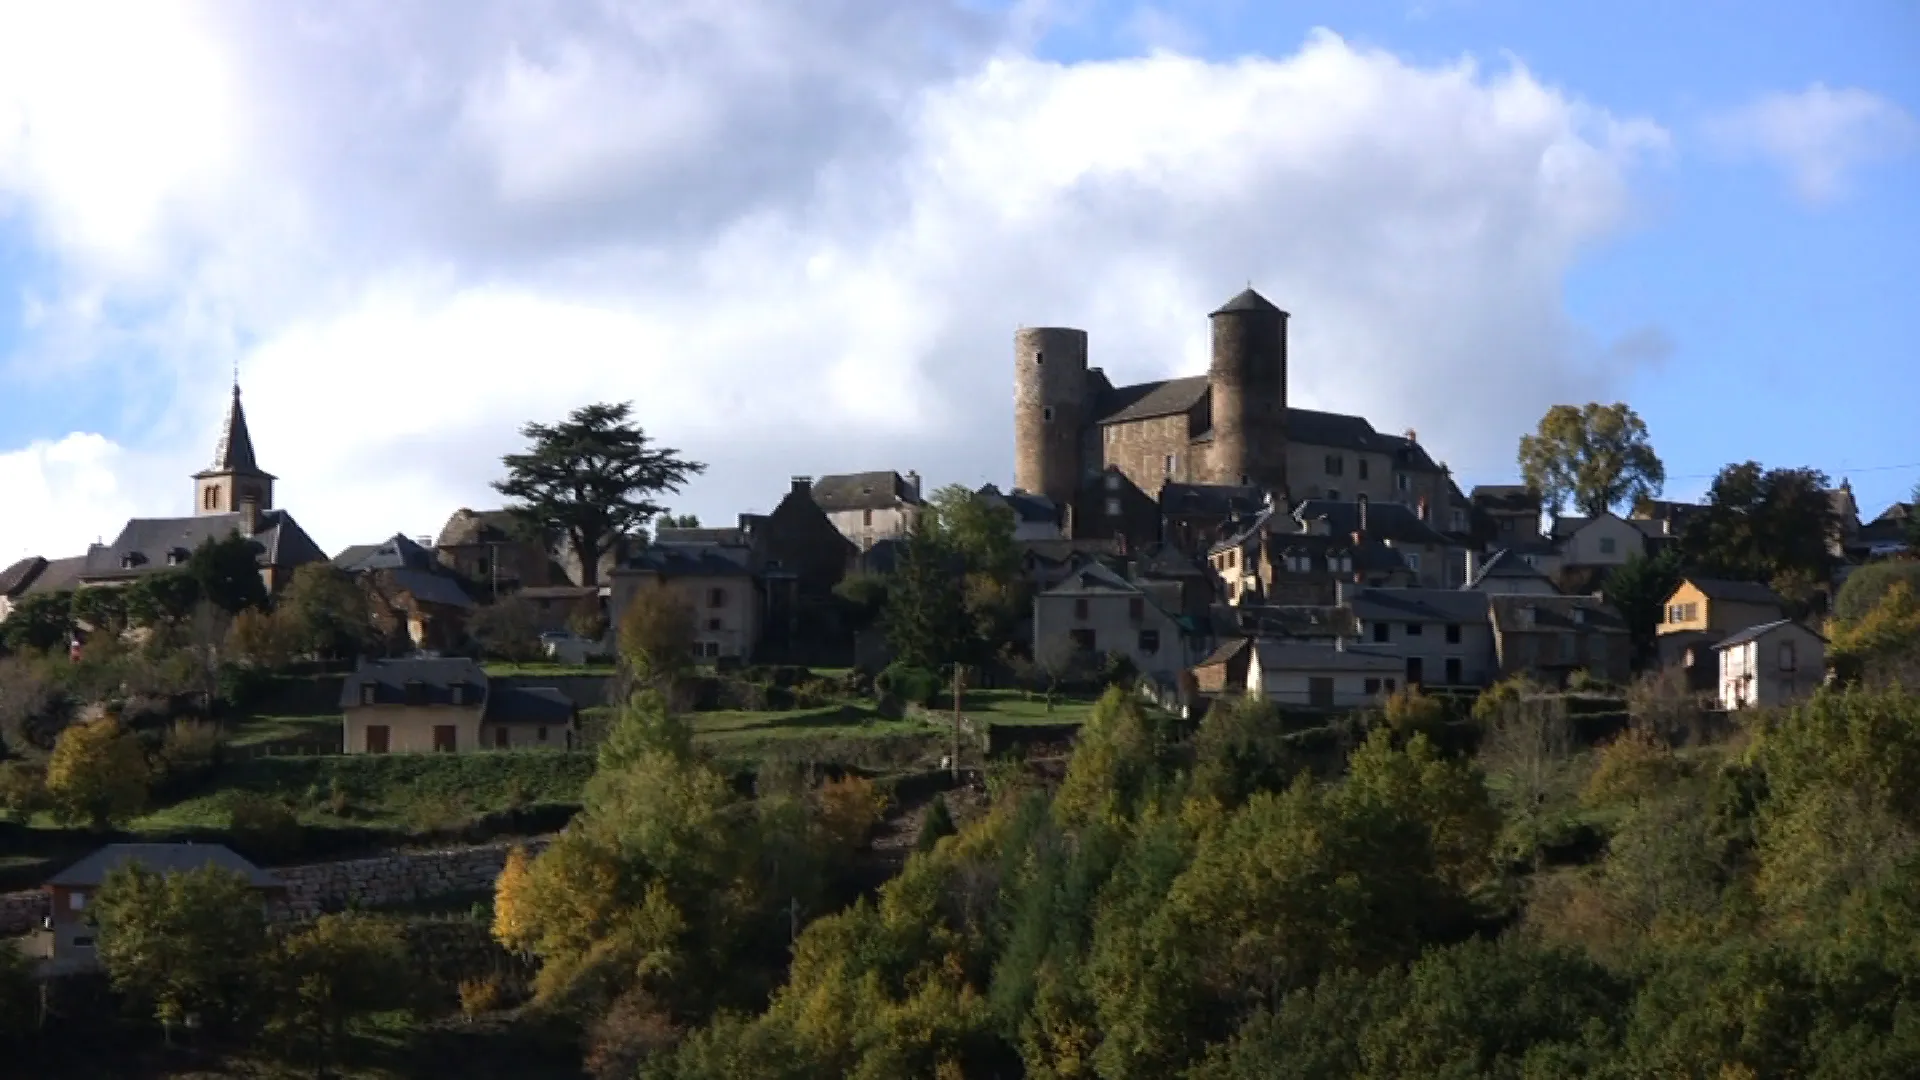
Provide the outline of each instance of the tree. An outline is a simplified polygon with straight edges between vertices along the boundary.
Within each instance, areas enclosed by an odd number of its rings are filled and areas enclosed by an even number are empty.
[[[34,593],[23,596],[13,605],[0,629],[8,649],[15,651],[44,651],[66,644],[74,633],[72,612],[73,592],[62,591],[49,593]]]
[[[632,677],[644,683],[665,687],[693,667],[697,618],[694,608],[679,592],[665,585],[636,591],[621,618],[619,642],[621,658]]]
[[[244,874],[213,865],[161,875],[133,861],[108,872],[93,902],[99,927],[98,955],[115,989],[147,1004],[167,1031],[193,1017],[209,1022],[235,1021],[257,1000],[262,960],[269,944],[262,900]]]
[[[505,865],[495,883],[492,934],[497,943],[514,952],[525,952],[532,930],[532,913],[528,907],[531,859],[523,846],[516,844],[509,851]]]
[[[1582,407],[1555,405],[1543,417],[1535,434],[1522,437],[1517,458],[1526,484],[1540,495],[1545,506],[1556,516],[1569,501],[1589,517],[1660,494],[1665,480],[1664,467],[1651,447],[1644,422],[1624,402],[1608,406],[1592,403]]]
[[[581,559],[582,585],[597,585],[599,559],[624,535],[638,529],[665,511],[652,497],[668,492],[677,492],[690,476],[704,472],[704,464],[681,459],[675,450],[653,446],[640,427],[628,421],[632,405],[599,403],[576,408],[565,422],[551,426],[530,421],[520,432],[532,444],[528,452],[503,456],[508,478],[493,483],[494,490],[516,501],[507,507],[527,528],[564,535]]]
[[[1683,570],[1679,552],[1669,548],[1652,557],[1636,553],[1607,577],[1602,589],[1605,600],[1619,611],[1627,625],[1637,660],[1642,663],[1651,660],[1665,603],[1679,585]]]
[[[542,650],[538,621],[531,602],[520,596],[514,595],[478,608],[468,620],[467,631],[487,656],[508,661],[524,661],[538,659]]]
[[[962,579],[954,573],[957,557],[933,521],[917,520],[912,527],[889,584],[885,624],[889,644],[898,663],[935,672],[947,664],[967,658],[973,644],[962,592]]]
[[[1707,507],[1691,521],[1682,539],[1682,551],[1689,562],[1709,574],[1763,582],[1791,575],[1822,582],[1829,580],[1833,558],[1828,545],[1835,532],[1835,516],[1827,493],[1828,475],[1811,468],[1763,469],[1759,463],[1751,461],[1723,467],[1710,488]]]
[[[930,501],[933,520],[951,548],[965,560],[968,574],[985,574],[999,581],[1009,581],[1020,573],[1020,551],[1014,539],[1017,520],[1010,506],[990,502],[963,485],[954,484],[937,490]]]
[[[97,830],[138,815],[146,803],[150,773],[138,736],[124,730],[116,717],[107,716],[68,727],[60,736],[49,759],[46,787],[57,814],[65,821],[90,823]]]
[[[234,531],[223,538],[204,540],[189,558],[187,571],[197,584],[200,594],[230,614],[236,614],[249,608],[264,608],[269,598],[257,563],[262,549],[257,542]]]
[[[833,594],[844,604],[847,625],[856,633],[867,629],[880,620],[886,607],[889,583],[888,576],[865,572],[856,572],[846,576],[834,587]]]
[[[656,522],[656,528],[695,529],[700,528],[700,518],[694,514],[681,514],[663,513]]]
[[[125,592],[121,588],[81,588],[72,594],[72,615],[76,623],[84,623],[92,632],[117,635],[125,629],[128,623],[128,614]]]
[[[368,597],[352,576],[326,563],[314,563],[298,567],[276,606],[275,615],[286,622],[286,630],[297,651],[335,658],[355,655],[375,637]]]
[[[296,1043],[305,1043],[316,1065],[323,1068],[335,1060],[345,1039],[347,1023],[356,1017],[405,1009],[412,1001],[412,973],[405,941],[394,922],[357,914],[328,914],[282,941],[272,957],[271,977],[278,983],[273,999],[273,1029]]]
[[[281,612],[271,612],[261,608],[245,608],[232,618],[226,643],[228,651],[239,661],[250,666],[269,671],[282,670],[291,664],[299,648],[301,636],[300,630]]]
[[[931,852],[941,838],[955,834],[957,830],[944,795],[936,794],[924,818],[915,843],[915,850],[919,852]]]
[[[583,598],[573,606],[568,615],[568,630],[585,641],[598,643],[607,635],[608,621],[599,596]]]
[[[26,1037],[38,1026],[40,1015],[40,999],[39,988],[33,976],[34,961],[22,950],[14,948],[0,949],[0,1046]]]
[[[188,570],[172,569],[145,575],[125,589],[125,606],[129,621],[134,626],[154,628],[175,625],[191,617],[200,598],[199,584]]]

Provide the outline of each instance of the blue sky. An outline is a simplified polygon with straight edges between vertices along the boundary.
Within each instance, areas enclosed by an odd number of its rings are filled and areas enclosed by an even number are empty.
[[[329,550],[395,532],[432,533],[455,507],[480,504],[519,424],[595,399],[632,399],[648,430],[713,466],[675,505],[716,520],[771,505],[791,474],[915,467],[934,483],[1008,481],[1007,355],[1016,325],[1087,327],[1098,363],[1123,380],[1189,373],[1204,362],[1205,311],[1250,279],[1295,315],[1295,403],[1367,415],[1383,431],[1410,428],[1468,484],[1512,480],[1514,443],[1552,402],[1626,399],[1645,417],[1677,498],[1694,498],[1728,461],[1813,466],[1849,480],[1869,517],[1920,482],[1912,406],[1920,374],[1920,64],[1920,6],[1909,2],[1604,4],[1466,0],[1324,3],[903,0],[885,6],[740,0],[721,13],[697,0],[534,9],[500,0],[464,5],[301,5],[298,19],[191,2],[116,7],[124,38],[98,39],[88,10],[0,6],[0,481],[19,494],[0,523],[0,556],[64,553],[138,514],[186,513],[186,474],[205,463],[233,367],[240,367],[264,465],[281,476],[280,497]]]

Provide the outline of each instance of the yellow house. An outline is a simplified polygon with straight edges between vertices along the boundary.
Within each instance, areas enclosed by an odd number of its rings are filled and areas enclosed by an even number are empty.
[[[464,752],[516,749],[570,749],[574,745],[577,709],[570,699],[554,688],[515,686],[490,680],[478,663],[466,658],[416,658],[366,662],[346,679],[342,692],[344,753]]]
[[[1688,576],[1666,600],[1657,630],[1661,635],[1692,631],[1724,636],[1750,627],[1778,620],[1784,616],[1784,601],[1765,584]]]

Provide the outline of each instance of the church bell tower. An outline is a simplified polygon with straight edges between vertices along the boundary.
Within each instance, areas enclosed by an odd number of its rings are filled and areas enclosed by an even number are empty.
[[[213,465],[208,469],[195,474],[195,516],[241,512],[243,503],[251,503],[255,511],[271,509],[274,477],[259,468],[242,406],[240,390],[236,377],[229,410],[215,453]]]

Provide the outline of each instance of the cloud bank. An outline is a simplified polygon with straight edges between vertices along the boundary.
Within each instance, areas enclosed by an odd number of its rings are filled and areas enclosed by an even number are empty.
[[[1859,88],[1829,88],[1817,82],[1800,92],[1767,94],[1709,121],[1708,133],[1723,151],[1738,157],[1760,157],[1784,172],[1798,195],[1811,205],[1831,202],[1846,195],[1852,175],[1868,165],[1900,155],[1920,145],[1920,123],[1897,104]]]
[[[1657,327],[1618,342],[1596,341],[1565,314],[1561,282],[1585,252],[1632,223],[1631,173],[1668,142],[1661,127],[1579,103],[1520,66],[1420,65],[1316,31],[1291,56],[1212,63],[1164,50],[1137,58],[1060,65],[1032,54],[1024,29],[940,0],[855,1],[419,6],[369,3],[141,6],[139,48],[94,50],[99,10],[0,2],[0,232],[21,237],[37,268],[20,296],[23,332],[3,376],[29,402],[87,380],[137,387],[114,401],[119,426],[0,439],[0,474],[26,495],[0,523],[0,556],[71,553],[133,514],[188,513],[189,475],[210,455],[231,365],[238,364],[262,465],[282,477],[277,496],[329,550],[396,532],[432,533],[454,508],[497,503],[486,487],[522,425],[594,400],[632,400],[649,433],[712,467],[674,506],[713,520],[772,505],[792,474],[914,467],[934,483],[1011,479],[1011,336],[1021,324],[1087,328],[1094,362],[1122,381],[1202,370],[1209,309],[1250,281],[1292,313],[1295,403],[1366,415],[1384,430],[1410,429],[1455,468],[1499,467],[1548,403],[1594,398],[1666,349]]]

